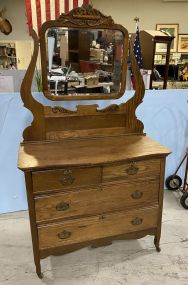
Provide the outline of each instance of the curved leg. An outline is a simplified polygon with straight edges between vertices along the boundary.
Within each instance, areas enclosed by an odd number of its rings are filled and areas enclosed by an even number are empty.
[[[160,241],[160,237],[159,237],[156,235],[154,239],[154,244],[156,248],[156,251],[159,252],[161,251],[161,249],[159,245]]]

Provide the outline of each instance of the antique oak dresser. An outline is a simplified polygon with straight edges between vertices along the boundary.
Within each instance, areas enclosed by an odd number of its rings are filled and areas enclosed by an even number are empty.
[[[25,106],[33,113],[33,123],[25,129],[19,151],[18,166],[25,174],[34,258],[37,275],[42,278],[40,260],[51,255],[58,255],[70,252],[86,246],[96,247],[110,244],[113,240],[136,239],[149,235],[154,236],[154,244],[157,250],[160,251],[159,245],[161,232],[161,224],[163,201],[163,191],[165,164],[165,158],[170,153],[168,149],[146,136],[143,132],[143,123],[136,118],[135,111],[137,107],[142,101],[145,92],[142,77],[137,66],[132,47],[129,43],[127,30],[121,26],[114,23],[111,17],[106,16],[89,6],[74,9],[67,14],[63,14],[55,21],[49,21],[43,24],[39,32],[39,36],[32,30],[32,36],[34,40],[34,50],[32,58],[21,87],[21,96]],[[120,32],[122,36],[121,51],[119,89],[112,88],[111,93],[95,93],[54,95],[48,84],[48,74],[49,70],[46,45],[47,37],[46,30],[56,26],[56,32],[65,26],[67,33],[74,28],[86,32],[90,29],[98,32],[110,31],[109,35]],[[97,104],[79,104],[74,110],[66,108],[58,103],[59,100],[88,100],[115,99],[121,97],[125,91],[128,48],[132,64],[132,68],[136,84],[135,95],[125,103],[118,105],[112,104],[104,108],[99,108]],[[49,99],[56,103],[52,106],[45,106],[34,99],[31,93],[31,86],[40,45],[41,53],[43,93]],[[114,52],[114,57],[112,74],[117,73],[117,59]],[[119,36],[114,45],[119,45]],[[114,87],[118,81],[115,76],[114,83]]]

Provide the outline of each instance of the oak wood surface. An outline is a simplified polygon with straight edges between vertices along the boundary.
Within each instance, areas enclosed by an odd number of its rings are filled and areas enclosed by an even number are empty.
[[[66,221],[62,223],[39,227],[38,229],[39,237],[39,248],[42,249],[64,245],[68,245],[85,241],[109,236],[118,235],[130,232],[134,232],[156,227],[157,223],[157,217],[158,207],[157,206],[153,207],[134,210],[127,212],[121,212],[109,214],[74,220],[70,221]],[[134,224],[135,220],[140,220],[143,221],[139,224]]]
[[[73,251],[86,246],[98,246],[111,243],[113,240],[120,239],[140,238],[146,235],[155,235],[154,243],[158,251],[161,232],[165,158],[171,151],[143,134],[144,125],[136,116],[136,109],[142,102],[145,92],[143,79],[137,64],[131,42],[129,50],[130,58],[136,87],[134,96],[125,103],[119,105],[113,104],[103,109],[99,109],[97,105],[78,105],[74,111],[66,109],[61,106],[44,106],[32,97],[31,88],[40,42],[41,48],[43,84],[43,92],[50,100],[99,99],[99,95],[70,97],[72,96],[52,96],[47,85],[47,75],[45,39],[45,31],[56,23],[58,27],[67,25],[67,20],[70,27],[74,28],[81,25],[85,28],[104,28],[114,29],[118,28],[123,32],[125,42],[129,35],[126,29],[114,23],[112,19],[101,14],[89,6],[82,15],[78,14],[84,9],[73,10],[67,15],[63,14],[57,21],[51,21],[44,24],[39,32],[39,38],[33,30],[32,34],[34,41],[34,52],[32,58],[21,87],[21,96],[25,107],[33,113],[33,121],[23,134],[24,140],[19,149],[18,167],[25,172],[34,256],[37,274],[41,277],[40,259],[49,256]],[[123,59],[121,77],[121,87],[118,94],[102,94],[100,99],[119,98],[124,94],[127,67],[127,58]],[[123,53],[127,55],[128,42],[125,43]]]
[[[32,173],[33,181],[33,191],[36,192],[46,192],[50,190],[65,189],[72,187],[85,185],[89,185],[96,184],[100,183],[102,179],[101,176],[101,168],[99,167],[90,167],[92,168],[87,168],[87,170],[84,168],[75,168],[77,169],[68,170],[68,174],[66,169],[57,170],[41,171],[34,172]]]
[[[136,180],[140,177],[145,177],[147,181],[148,176],[149,177],[153,177],[154,175],[159,177],[160,171],[160,160],[161,159],[157,158],[155,159],[151,159],[136,161],[133,160],[129,162],[121,163],[115,165],[109,166],[104,166],[103,169],[103,182],[111,180],[130,179],[130,177],[131,177]],[[129,172],[132,168],[135,169],[135,173]]]
[[[34,99],[31,92],[31,86],[35,68],[38,52],[39,40],[35,32],[32,30],[32,34],[34,41],[34,51],[32,59],[22,83],[21,88],[21,96],[25,107],[26,107],[33,113],[33,121],[29,127],[28,126],[24,132],[24,141],[38,141],[50,139],[51,140],[60,140],[67,136],[71,137],[71,130],[78,136],[87,136],[91,133],[96,136],[100,133],[100,129],[105,129],[108,133],[110,128],[124,128],[123,133],[128,134],[133,133],[142,134],[144,126],[142,122],[138,120],[135,113],[136,109],[143,99],[145,93],[143,80],[136,62],[132,46],[130,46],[130,56],[132,64],[132,68],[136,84],[136,88],[134,96],[125,103],[119,105],[113,104],[101,110],[96,108],[97,105],[86,106],[82,105],[78,105],[76,111],[67,110],[63,107],[58,106],[54,107],[50,106],[45,107]],[[122,65],[122,76],[121,87],[124,88],[126,71]],[[59,96],[51,96],[51,100],[58,100]],[[124,92],[122,93],[123,88],[119,93],[118,97],[122,96]],[[82,96],[77,96],[76,99],[79,100]],[[44,90],[45,95],[50,92]],[[99,99],[99,97],[93,95],[95,99]],[[68,95],[68,100],[74,99],[69,96]],[[105,99],[108,99],[108,95],[105,94]],[[90,95],[88,99],[93,99]],[[46,73],[46,66],[44,68],[44,69]],[[64,95],[62,99],[66,99]],[[87,99],[85,96],[83,99]],[[101,95],[102,100],[103,95]],[[44,49],[42,51],[43,54]]]
[[[165,166],[165,162],[166,162],[164,158],[162,159],[161,160],[160,170],[161,172],[160,178],[159,193],[159,206],[158,215],[157,228],[157,232],[155,236],[154,243],[156,247],[157,251],[160,251],[160,247],[159,246],[161,234],[162,217],[163,205],[164,187],[164,180]]]
[[[124,233],[126,234],[116,235],[103,238],[95,239],[94,239],[91,241],[87,241],[79,243],[69,245],[54,247],[49,248],[45,249],[40,249],[40,255],[41,259],[45,258],[48,256],[52,255],[56,256],[69,253],[82,248],[94,245],[94,248],[97,244],[102,246],[105,244],[109,245],[108,244],[116,240],[122,240],[139,239],[144,237],[147,235],[155,235],[157,229],[155,228],[148,228],[147,230],[143,230],[134,232]]]
[[[29,173],[25,173],[25,179],[27,191],[27,197],[29,209],[30,225],[31,230],[31,234],[33,250],[34,260],[36,268],[36,272],[39,277],[41,277],[41,273],[40,256],[39,245],[38,232],[36,222],[36,218],[35,205],[32,190],[32,178],[31,173],[27,172]]]
[[[138,136],[127,136],[107,137],[94,139],[66,140],[59,142],[48,142],[30,143],[22,144],[19,150],[18,167],[23,170],[29,170],[51,168],[58,168],[63,167],[100,165],[100,164],[113,163],[119,161],[130,160],[153,157],[164,156],[170,153],[169,149],[159,144],[146,136]]]
[[[43,195],[35,199],[36,218],[37,222],[53,221],[66,218],[72,219],[73,217],[88,216],[99,214],[102,212],[106,213],[120,210],[135,209],[141,206],[143,207],[151,204],[158,203],[158,197],[159,179],[153,180],[150,178],[146,178],[145,181],[126,180],[121,182],[108,183],[94,187],[86,187],[82,190],[76,190],[65,193],[60,193],[53,195]]]
[[[102,137],[107,136],[129,134],[133,134],[133,130],[123,127],[111,127],[113,128],[108,127],[106,128],[86,129],[87,130],[82,129],[80,130],[76,130],[56,131],[58,130],[50,131],[46,132],[46,139],[54,141],[55,140],[60,140],[68,138],[84,138],[91,137],[89,138],[96,137]]]

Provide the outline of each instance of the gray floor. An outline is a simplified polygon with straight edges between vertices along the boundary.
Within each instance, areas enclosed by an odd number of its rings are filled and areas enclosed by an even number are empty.
[[[58,257],[49,257],[41,262],[44,275],[43,280],[38,279],[35,273],[31,244],[28,216],[27,212],[14,213],[0,216],[0,285],[37,285],[39,284],[56,285],[118,285],[122,284],[135,285],[175,285],[188,285],[188,210],[183,209],[179,203],[179,194],[166,191],[163,215],[163,221],[161,245],[162,250],[160,254],[156,252],[153,245],[153,238],[149,236],[137,241],[116,241],[110,246],[94,249],[86,248],[73,253]]]

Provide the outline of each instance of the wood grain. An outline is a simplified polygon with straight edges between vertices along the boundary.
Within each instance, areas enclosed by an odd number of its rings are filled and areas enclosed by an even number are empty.
[[[27,127],[24,131],[23,135],[24,141],[28,141],[41,140],[45,139],[45,128],[44,113],[44,108],[42,104],[35,100],[33,96],[32,97],[31,87],[35,70],[36,63],[38,55],[39,46],[39,42],[38,37],[35,31],[33,29],[31,33],[31,34],[34,41],[34,50],[32,58],[21,85],[21,89],[20,91],[22,100],[24,104],[24,107],[28,108],[32,113],[33,115],[33,120],[31,126]]]
[[[52,100],[80,100],[118,98],[124,94],[126,80],[128,45],[128,31],[121,26],[114,23],[111,17],[107,17],[89,6],[89,7],[71,11],[68,15],[64,14],[56,21],[50,21],[43,24],[39,33],[39,39],[33,31],[34,47],[34,53],[21,87],[21,96],[25,107],[33,113],[33,122],[23,133],[24,140],[19,149],[18,167],[25,172],[34,257],[37,274],[41,277],[40,259],[52,255],[57,255],[68,252],[87,246],[98,246],[111,243],[114,239],[121,239],[140,238],[148,234],[155,235],[154,243],[158,251],[161,232],[165,158],[170,152],[168,149],[143,134],[144,124],[136,118],[136,109],[142,102],[145,93],[143,80],[134,55],[133,48],[131,42],[129,49],[133,75],[135,79],[136,87],[134,96],[125,103],[119,105],[113,104],[103,109],[99,109],[97,105],[78,105],[75,111],[69,110],[61,106],[44,106],[32,97],[31,88],[40,43],[41,47],[43,90],[45,96]],[[123,59],[121,78],[121,88],[117,94],[98,94],[86,96],[53,96],[48,89],[47,70],[46,30],[55,25],[59,27],[67,26],[67,22],[70,28],[76,28],[81,25],[85,29],[96,28],[121,30],[124,36]],[[86,14],[79,14],[84,9]]]
[[[158,215],[157,228],[157,232],[155,236],[154,243],[156,247],[157,251],[160,251],[160,245],[159,247],[161,234],[162,218],[163,204],[164,186],[164,182],[165,166],[165,162],[166,162],[164,158],[162,159],[161,160],[160,170],[161,172],[160,178],[159,193],[159,208]]]
[[[52,225],[40,227],[38,228],[39,236],[39,248],[41,249],[59,246],[64,245],[68,245],[99,238],[137,231],[146,229],[156,227],[157,223],[157,215],[158,207],[145,208],[137,210],[133,210],[129,212],[121,212],[110,214],[106,214],[99,216],[93,217],[74,220]],[[65,231],[69,233],[70,236],[64,239],[61,239],[57,236]],[[133,225],[132,221],[137,218],[144,220],[141,224],[137,225]]]
[[[116,240],[122,240],[139,239],[144,237],[147,235],[155,235],[156,233],[156,228],[148,228],[147,230],[143,230],[139,231],[126,233],[124,234],[111,236],[103,238],[96,239],[91,241],[86,241],[79,243],[68,245],[63,245],[55,247],[48,248],[44,249],[40,249],[41,259],[45,258],[51,255],[55,255],[56,256],[69,253],[82,248],[84,247],[100,245],[108,244]]]
[[[146,177],[146,181],[148,176],[149,178],[154,177],[154,176],[159,178],[160,172],[160,159],[149,159],[145,160],[135,161],[133,160],[127,163],[122,163],[117,165],[109,166],[105,166],[103,169],[103,182],[107,181],[124,179],[128,179],[132,178],[136,180],[140,177]],[[135,167],[137,169],[136,173],[132,174],[128,172],[131,167]]]
[[[36,222],[36,218],[35,205],[32,190],[32,178],[31,173],[27,172],[29,173],[25,173],[25,178],[27,190],[27,195],[29,210],[30,223],[32,242],[33,250],[34,260],[36,268],[36,272],[40,279],[41,277],[41,271],[40,256],[39,245],[38,232]]]
[[[98,167],[94,167],[90,168],[86,168],[88,169],[82,168],[72,169],[66,168],[68,169],[55,170],[32,172],[33,182],[33,190],[35,193],[42,192],[48,192],[51,190],[59,190],[70,188],[77,186],[88,185],[97,184],[101,182],[101,169]],[[71,184],[69,184],[69,178],[71,179],[72,178]],[[66,174],[67,170],[69,172],[70,170],[70,173]]]
[[[92,138],[108,136],[114,136],[128,134],[133,134],[132,130],[128,129],[124,127],[109,127],[107,128],[101,128],[80,130],[76,130],[56,131],[50,131],[46,132],[46,139],[49,140],[53,140],[51,141],[57,140],[55,141],[61,140],[67,138],[85,138],[89,137]]]
[[[129,161],[162,156],[165,156],[170,153],[169,149],[163,146],[146,136],[141,136],[133,135],[131,136],[124,136],[108,137],[93,139],[92,138],[76,140],[77,139],[64,140],[60,142],[43,142],[22,144],[19,150],[18,167],[23,170],[46,169],[79,166],[86,166],[106,164],[129,160]]]
[[[54,221],[60,219],[69,218],[92,215],[100,214],[102,212],[106,213],[121,210],[133,209],[137,208],[141,205],[146,206],[149,204],[158,204],[158,191],[159,183],[158,179],[154,180],[150,179],[146,179],[146,181],[125,181],[122,183],[110,183],[91,188],[80,190],[69,191],[68,193],[61,193],[54,195],[42,196],[35,199],[35,203],[36,217],[37,222]],[[65,209],[59,211],[58,204],[68,205]]]

